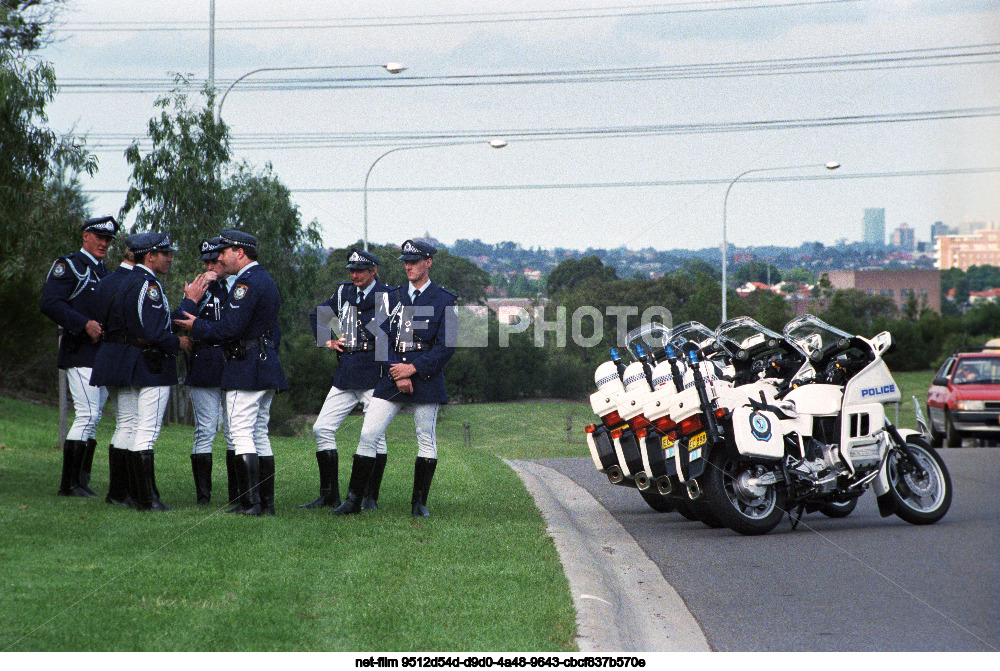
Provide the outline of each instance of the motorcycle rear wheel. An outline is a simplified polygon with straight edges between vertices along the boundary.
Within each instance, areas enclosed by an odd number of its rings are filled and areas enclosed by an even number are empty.
[[[905,456],[898,450],[894,450],[889,456],[887,466],[890,490],[898,505],[896,513],[903,520],[915,525],[932,524],[944,517],[950,507],[952,496],[952,486],[948,470],[941,456],[921,438],[912,437],[907,440],[907,447],[923,474],[912,472],[905,463]]]
[[[858,500],[856,497],[846,502],[825,502],[821,504],[819,511],[826,516],[833,518],[841,518],[849,516],[857,506]]]
[[[655,486],[644,490],[638,490],[643,499],[654,511],[661,512],[670,512],[674,510],[674,505],[670,498],[659,493]]]
[[[700,521],[700,519],[692,506],[692,502],[687,499],[681,499],[677,498],[672,502],[676,511],[682,516],[688,520],[693,521]]]
[[[706,496],[713,512],[731,530],[744,535],[760,535],[768,533],[777,526],[786,510],[786,488],[773,485],[753,485],[750,479],[763,474],[767,471],[762,465],[748,460],[730,457],[726,450],[716,450],[711,456],[706,478]]]

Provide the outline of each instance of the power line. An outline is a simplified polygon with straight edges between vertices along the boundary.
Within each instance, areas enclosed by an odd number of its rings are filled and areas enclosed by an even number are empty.
[[[350,133],[305,133],[236,135],[230,141],[231,150],[248,151],[380,147],[494,138],[499,137],[518,142],[575,140],[725,133],[880,124],[906,123],[991,117],[1000,116],[1000,107],[968,108],[846,116],[714,122],[691,124],[648,124],[644,125],[522,129],[508,128],[379,133],[366,132]],[[137,139],[124,133],[100,133],[82,137],[89,142],[93,139],[92,150],[123,151]],[[139,147],[151,147],[151,142],[146,138],[139,138]]]
[[[680,180],[628,181],[502,185],[403,186],[397,187],[368,187],[368,193],[467,191],[552,190],[563,189],[678,187],[714,185],[723,185],[732,182],[732,176],[722,178],[712,178]],[[968,175],[1000,173],[1000,166],[992,167],[876,172],[843,174],[835,173],[816,175],[769,176],[742,179],[740,183],[789,182],[823,180],[843,180]],[[360,193],[364,190],[359,187],[323,188],[314,187],[300,188],[287,187],[294,193]],[[83,193],[98,194],[117,194],[126,193],[128,189],[82,189]]]
[[[282,91],[460,86],[481,86],[653,81],[658,80],[689,80],[759,76],[789,75],[984,64],[1000,62],[1000,43],[835,55],[660,66],[622,67],[459,75],[407,76],[390,79],[374,77],[353,77],[263,78],[249,81],[241,86],[241,91]],[[90,93],[94,92],[137,93],[167,92],[177,87],[176,81],[168,78],[66,78],[59,81],[60,91],[67,93]]]
[[[626,7],[604,7],[587,9],[545,10],[530,10],[510,12],[416,15],[383,18],[365,17],[326,19],[263,19],[216,22],[216,31],[315,30],[492,24],[565,21],[741,11],[798,8],[858,2],[860,0],[804,0],[796,2],[761,2],[749,4],[737,4],[723,0],[718,2],[687,3],[688,7],[661,4]],[[69,22],[64,25],[66,32],[176,32],[209,31],[208,23],[204,21],[156,21],[134,22],[121,21],[117,22]]]

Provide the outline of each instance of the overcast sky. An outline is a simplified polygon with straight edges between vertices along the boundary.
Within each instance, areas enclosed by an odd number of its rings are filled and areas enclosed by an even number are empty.
[[[363,181],[374,161],[391,148],[443,142],[475,143],[398,151],[378,161],[369,178],[368,221],[371,242],[396,242],[427,232],[448,244],[462,238],[545,247],[701,248],[720,245],[726,186],[746,169],[797,167],[749,174],[732,187],[727,203],[728,241],[740,246],[862,239],[864,208],[885,207],[887,230],[906,222],[925,240],[934,221],[1000,220],[1000,0],[892,1],[749,0],[621,4],[601,0],[342,2],[242,2],[216,0],[216,89],[257,68],[362,65],[355,69],[261,72],[238,83],[224,101],[223,116],[231,128],[235,158],[260,166],[270,162],[307,220],[317,219],[329,246],[349,245],[363,235]],[[94,197],[93,214],[117,213],[129,183],[123,148],[141,137],[172,72],[189,73],[201,83],[209,74],[209,1],[70,0],[54,45],[44,51],[63,87],[49,110],[52,127],[89,136],[101,172],[84,184]],[[372,65],[398,61],[409,68],[395,77]],[[321,88],[275,85],[274,80],[320,80]],[[494,150],[485,142],[498,135],[510,144]],[[820,167],[830,160],[843,164],[833,173]],[[774,182],[794,175],[813,179]]]

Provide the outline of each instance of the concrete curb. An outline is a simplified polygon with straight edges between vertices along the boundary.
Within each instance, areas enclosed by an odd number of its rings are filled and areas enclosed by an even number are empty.
[[[577,644],[582,652],[654,652],[658,651],[703,652],[711,650],[704,633],[677,593],[666,581],[659,570],[625,530],[589,493],[558,471],[529,461],[504,459],[522,480],[546,520],[548,533],[553,537],[569,583],[577,618]]]

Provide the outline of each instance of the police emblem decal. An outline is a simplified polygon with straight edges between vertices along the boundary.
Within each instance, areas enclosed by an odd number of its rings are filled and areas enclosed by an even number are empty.
[[[754,411],[749,418],[751,433],[757,440],[764,441],[768,441],[771,437],[771,423],[769,419],[759,412]]]
[[[147,293],[150,301],[157,302],[160,300],[160,292],[157,286],[150,286]]]
[[[247,294],[248,288],[246,285],[240,284],[235,287],[233,294],[235,300],[240,300]]]
[[[60,277],[65,274],[66,268],[64,264],[60,263],[56,264],[53,270],[53,275],[56,277]]]

